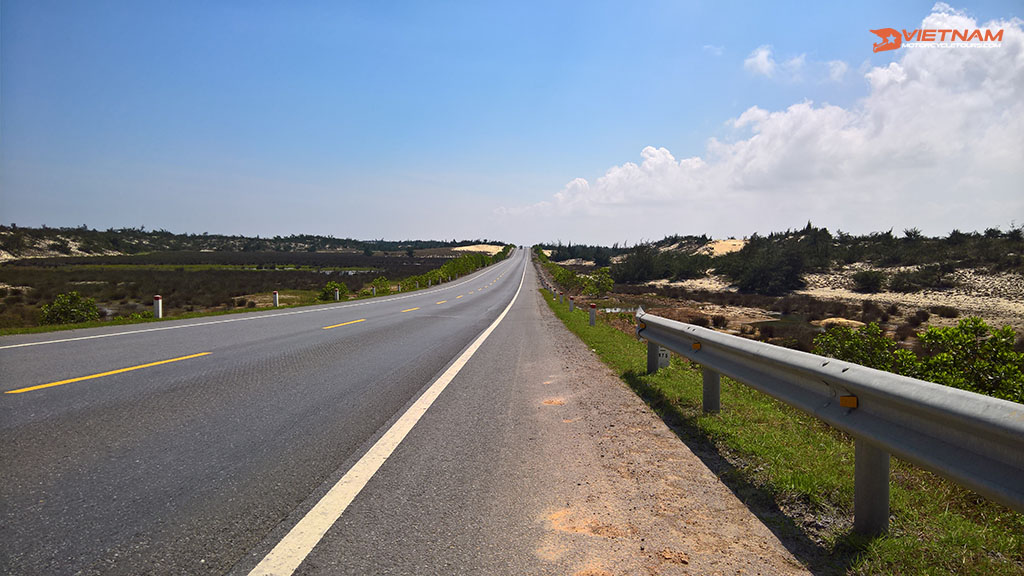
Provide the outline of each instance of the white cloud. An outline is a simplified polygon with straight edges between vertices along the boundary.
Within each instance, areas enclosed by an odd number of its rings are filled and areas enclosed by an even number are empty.
[[[728,124],[736,136],[727,140],[710,139],[702,156],[677,160],[668,149],[649,146],[641,151],[642,162],[614,166],[594,181],[577,177],[545,203],[519,209],[520,226],[557,225],[558,235],[578,241],[608,242],[677,233],[710,233],[717,236],[742,235],[803,225],[807,220],[836,229],[859,232],[916,226],[931,234],[945,233],[954,228],[975,229],[1024,221],[1024,36],[1020,19],[980,24],[945,5],[937,5],[921,27],[941,29],[1004,28],[1002,47],[989,49],[903,49],[897,61],[864,72],[869,91],[864,99],[847,108],[804,101],[776,111],[753,106]],[[769,46],[756,49],[744,65],[758,74],[772,75],[776,66]],[[845,62],[829,63],[830,77],[839,79],[849,71]]]
[[[849,68],[849,66],[844,61],[836,60],[827,62],[829,79],[835,82],[840,82],[844,80]]]
[[[714,56],[721,56],[724,52],[724,47],[715,45],[706,44],[702,46],[702,51],[713,55]]]
[[[783,66],[791,73],[799,73],[803,69],[806,64],[806,54],[799,54],[801,55],[792,58],[786,61]]]
[[[752,52],[744,62],[744,67],[753,73],[770,77],[774,74],[776,67],[776,63],[772,55],[772,47],[764,44]]]

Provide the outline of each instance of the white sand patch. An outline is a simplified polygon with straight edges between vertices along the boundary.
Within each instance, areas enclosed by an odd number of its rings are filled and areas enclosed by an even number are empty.
[[[735,291],[735,289],[731,288],[727,280],[721,277],[712,275],[709,275],[701,278],[678,281],[670,281],[665,279],[648,282],[648,285],[667,287],[677,287],[692,291],[703,290],[715,292],[720,292]]]

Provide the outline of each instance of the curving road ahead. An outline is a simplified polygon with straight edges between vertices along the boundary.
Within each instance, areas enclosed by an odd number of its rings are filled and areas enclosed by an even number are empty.
[[[354,464],[413,402],[510,304],[526,276],[528,255],[519,249],[509,259],[457,281],[428,290],[358,302],[216,318],[0,338],[0,521],[0,568],[10,574],[166,574],[223,573],[247,563],[245,572]]]

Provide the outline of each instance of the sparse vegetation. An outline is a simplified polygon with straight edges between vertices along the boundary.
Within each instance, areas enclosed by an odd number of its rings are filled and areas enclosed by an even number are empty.
[[[1024,228],[1016,227],[1006,232],[991,227],[983,234],[954,231],[944,238],[927,238],[916,228],[905,230],[902,238],[896,238],[891,231],[858,236],[838,232],[834,235],[824,228],[817,228],[809,223],[804,229],[773,233],[766,236],[752,235],[742,250],[715,257],[695,253],[695,249],[708,241],[706,237],[670,237],[658,242],[635,246],[621,262],[612,266],[611,274],[618,283],[641,283],[660,279],[683,280],[702,276],[710,269],[729,278],[731,282],[745,292],[778,295],[803,287],[803,275],[808,272],[826,271],[845,264],[860,262],[882,269],[861,271],[853,275],[855,291],[871,293],[887,289],[898,292],[914,292],[926,289],[944,289],[954,287],[950,274],[959,268],[978,268],[992,272],[1024,271]],[[889,273],[884,269],[903,266],[909,269]]]
[[[439,279],[468,273],[480,267],[507,257],[510,246],[494,257],[468,251],[455,257],[447,250],[420,257],[410,257],[402,250],[390,256],[376,255],[368,258],[357,252],[155,252],[146,254],[34,258],[14,260],[0,264],[0,283],[14,286],[0,300],[0,331],[29,329],[40,324],[42,307],[62,294],[74,292],[95,302],[100,317],[113,321],[133,318],[149,309],[154,294],[163,295],[165,317],[178,317],[196,312],[211,312],[258,307],[251,295],[268,294],[275,290],[292,294],[289,304],[309,304],[324,296],[326,281],[343,287],[342,294],[349,294],[383,276],[390,287],[421,279],[425,288],[428,278],[436,284]],[[325,297],[333,301],[333,287]],[[447,242],[442,244],[455,245],[464,243]],[[29,234],[18,228],[18,234]],[[417,246],[425,243],[406,242]]]

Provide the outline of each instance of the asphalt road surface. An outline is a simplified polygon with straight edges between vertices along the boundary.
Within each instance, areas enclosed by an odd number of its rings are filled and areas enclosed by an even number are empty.
[[[0,396],[0,548],[0,567],[14,574],[137,573],[224,573],[262,540],[332,475],[350,465],[422,390],[504,310],[520,286],[527,255],[519,250],[512,258],[457,281],[428,290],[358,302],[234,316],[0,338],[0,380],[4,393],[139,366],[136,370]]]

